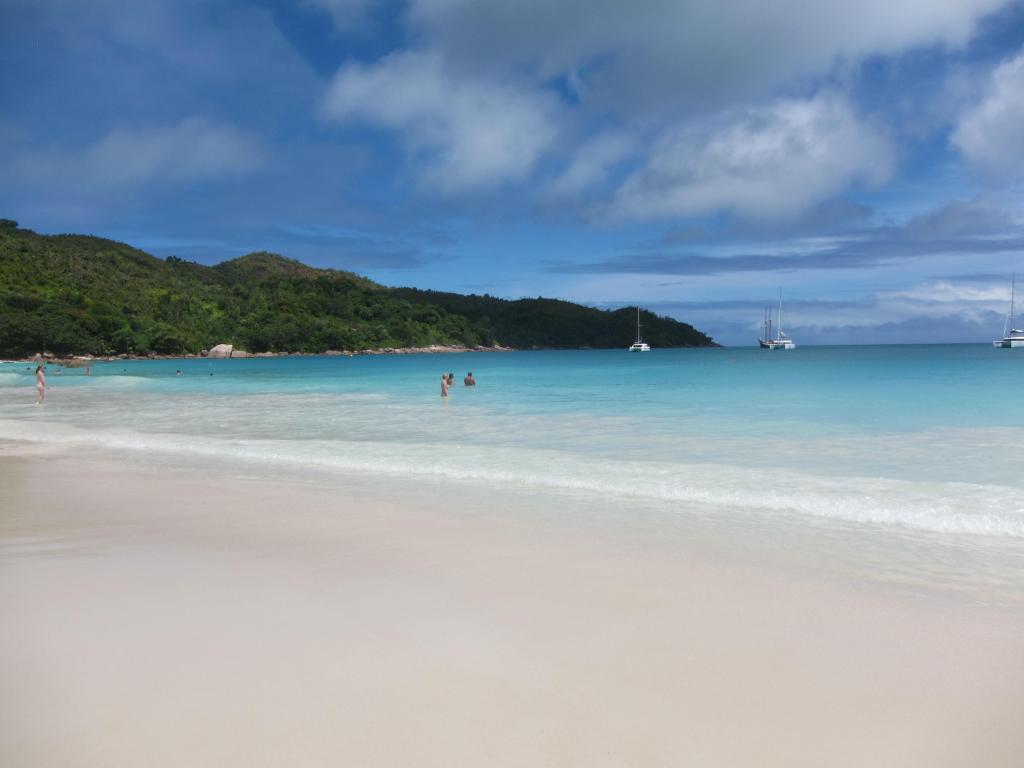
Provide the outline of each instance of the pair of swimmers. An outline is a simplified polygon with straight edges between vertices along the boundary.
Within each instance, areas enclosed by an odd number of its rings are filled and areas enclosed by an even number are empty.
[[[450,372],[446,374],[442,374],[441,395],[442,398],[447,398],[448,394],[449,388],[454,385],[454,372]],[[475,386],[476,382],[473,376],[472,372],[468,372],[464,380],[464,386]]]

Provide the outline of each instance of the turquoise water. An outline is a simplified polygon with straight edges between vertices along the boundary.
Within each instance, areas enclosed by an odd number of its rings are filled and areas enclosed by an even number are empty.
[[[223,360],[127,361],[95,364],[89,377],[80,369],[50,370],[47,402],[37,408],[31,370],[24,364],[0,364],[0,439],[21,439],[79,449],[127,453],[159,463],[168,459],[296,473],[310,469],[385,484],[411,477],[484,489],[509,489],[608,500],[698,519],[717,517],[760,526],[820,529],[945,541],[1024,542],[1024,353],[972,345],[803,348],[780,353],[751,349],[659,350],[639,355],[616,350]],[[447,403],[440,400],[440,374],[454,371],[457,382]],[[480,385],[470,390],[460,383],[470,369]]]

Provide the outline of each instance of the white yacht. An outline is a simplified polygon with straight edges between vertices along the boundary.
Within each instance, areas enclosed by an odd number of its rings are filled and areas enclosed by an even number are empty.
[[[631,352],[649,352],[651,348],[646,342],[642,341],[640,333],[640,309],[638,305],[637,310],[637,332],[636,341],[627,350]]]
[[[992,342],[995,348],[1024,348],[1024,330],[1014,328],[1015,278],[1015,273],[1011,279],[1011,298],[1009,311],[1004,324],[1004,334],[1003,338]]]
[[[771,309],[766,306],[764,321],[764,334],[763,338],[759,339],[759,346],[763,349],[775,350],[779,349],[786,350],[795,348],[795,343],[790,339],[786,335],[782,328],[782,293],[780,289],[780,295],[778,309],[778,329],[773,339],[772,316]]]

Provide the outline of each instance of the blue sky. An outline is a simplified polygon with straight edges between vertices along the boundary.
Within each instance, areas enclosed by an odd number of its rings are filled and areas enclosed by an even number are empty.
[[[0,214],[42,233],[85,232],[123,240],[155,253],[213,263],[263,248],[316,265],[354,270],[386,284],[520,297],[555,296],[603,307],[637,304],[692,323],[726,344],[755,344],[763,307],[784,289],[788,332],[799,343],[986,341],[1002,333],[1012,270],[1024,274],[1024,3],[999,0],[882,0],[757,3],[752,0],[410,0],[0,0]]]

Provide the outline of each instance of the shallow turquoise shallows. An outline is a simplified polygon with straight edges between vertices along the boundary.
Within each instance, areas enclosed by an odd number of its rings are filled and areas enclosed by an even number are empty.
[[[807,521],[954,537],[1024,538],[1024,350],[996,350],[988,345],[825,347],[772,352],[755,349],[657,350],[639,355],[617,350],[221,360],[130,361],[94,364],[90,377],[81,369],[49,369],[47,402],[37,408],[31,365],[0,364],[0,437],[153,456],[260,465],[294,471],[301,467],[381,479],[409,477],[637,500],[674,512],[737,510],[766,520]],[[440,398],[440,377],[451,370],[457,379],[447,403]],[[461,379],[471,369],[480,385],[466,389]]]

